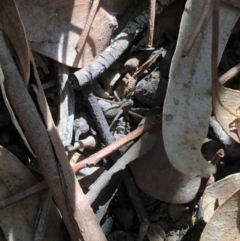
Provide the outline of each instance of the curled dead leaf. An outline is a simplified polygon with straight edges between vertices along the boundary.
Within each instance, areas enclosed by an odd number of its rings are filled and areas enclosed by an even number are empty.
[[[217,208],[221,205],[228,199],[230,195],[240,188],[240,173],[236,174],[230,175],[225,178],[218,181],[211,185],[206,188],[203,194],[201,202],[201,206],[203,217],[203,219],[207,224]]]
[[[210,220],[205,227],[201,235],[200,241],[210,241],[208,240],[215,241],[233,241],[240,240],[239,228],[240,224],[239,216],[240,194],[240,189],[237,189],[216,211]]]
[[[213,93],[213,108],[215,116],[219,123],[227,134],[233,139],[240,144],[240,91],[227,88],[223,86],[218,82],[215,87],[215,91]]]

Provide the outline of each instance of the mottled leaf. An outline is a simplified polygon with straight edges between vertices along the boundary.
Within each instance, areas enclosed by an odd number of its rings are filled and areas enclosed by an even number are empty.
[[[207,19],[194,44],[188,57],[182,58],[181,53],[184,45],[189,36],[200,13],[204,1],[198,1],[188,0],[186,4],[180,27],[179,36],[175,53],[172,62],[170,72],[170,77],[163,112],[163,136],[166,152],[170,161],[175,168],[184,173],[195,173],[203,176],[207,176],[215,172],[215,167],[205,161],[201,153],[201,146],[208,132],[209,122],[212,110],[212,104],[211,89],[212,85],[211,76],[211,48],[212,30],[211,28],[212,22],[210,18]],[[219,29],[219,51],[218,59],[220,59],[232,29],[239,16],[237,9],[227,7],[223,4],[220,4]]]

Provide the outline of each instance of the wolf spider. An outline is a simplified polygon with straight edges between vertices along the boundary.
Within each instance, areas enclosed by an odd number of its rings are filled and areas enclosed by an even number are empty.
[[[129,121],[129,117],[128,114],[138,119],[142,119],[144,117],[134,112],[139,110],[143,111],[147,111],[150,109],[148,108],[133,108],[133,105],[134,103],[131,97],[133,96],[131,95],[129,95],[121,100],[117,94],[115,90],[114,92],[114,95],[117,101],[114,101],[104,100],[112,104],[112,106],[103,110],[105,116],[110,119],[114,118],[110,125],[110,130],[114,124],[119,118],[122,114],[123,114],[127,121]]]

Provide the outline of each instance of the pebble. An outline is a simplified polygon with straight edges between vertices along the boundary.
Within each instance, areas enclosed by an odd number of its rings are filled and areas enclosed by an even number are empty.
[[[167,87],[167,78],[161,76],[160,71],[157,69],[151,72],[151,73],[141,80],[140,80],[136,86],[135,95],[137,100],[141,103],[148,106],[153,107],[158,106],[162,106],[164,101],[166,89]]]

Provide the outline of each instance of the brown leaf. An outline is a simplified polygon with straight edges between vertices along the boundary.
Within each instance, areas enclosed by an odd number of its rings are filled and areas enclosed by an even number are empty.
[[[10,206],[0,211],[0,226],[4,233],[7,240],[33,240],[35,224],[37,220],[38,211],[41,204],[40,203],[41,197],[40,193],[37,193],[20,202]],[[37,183],[37,181],[25,166],[13,155],[4,148],[0,146],[0,199],[2,200],[22,191],[28,188]],[[57,210],[53,203],[52,203],[50,208],[49,217],[45,234],[45,240],[56,240],[58,239],[60,223],[61,219]]]
[[[240,189],[239,189],[233,193],[216,211],[210,220],[205,227],[203,231],[201,236],[200,241],[210,241],[208,240],[215,241],[233,241],[240,240],[239,228],[240,226],[239,214],[240,198]]]
[[[29,80],[30,70],[30,51],[27,39],[26,37],[26,33],[17,8],[14,1],[12,0],[8,0],[10,1],[0,1],[0,20],[4,32],[8,37],[12,45],[16,52],[20,62],[23,73],[23,77],[25,82]]]
[[[227,88],[223,86],[219,83],[216,83],[215,90],[213,93],[213,107],[215,116],[219,123],[223,128],[226,133],[233,139],[237,142],[240,143],[239,134],[240,136],[240,128],[238,118],[240,118],[240,91]]]
[[[136,182],[140,189],[149,195],[161,200],[169,203],[180,204],[187,203],[191,201],[195,196],[199,188],[200,184],[200,178],[195,175],[188,175],[181,173],[174,168],[169,161],[165,152],[163,143],[162,136],[161,126],[159,125],[149,133],[158,139],[157,140],[150,151],[146,154],[135,160],[135,161],[129,164]]]
[[[201,202],[201,208],[203,212],[203,218],[206,223],[210,220],[216,209],[221,205],[228,199],[230,195],[240,188],[240,173],[230,175],[225,178],[218,181],[212,185],[206,188],[203,194]]]
[[[89,12],[91,5],[91,1],[80,0],[70,1],[60,1],[54,2],[49,0],[37,1],[17,0],[16,3],[26,29],[28,39],[33,50],[56,60],[57,61],[69,66],[76,67],[82,67],[87,65],[95,56],[103,51],[109,42],[114,29],[117,27],[117,22],[115,17],[107,9],[115,10],[114,14],[118,12],[108,1],[103,2],[104,9],[101,4],[97,12],[87,39],[83,53],[77,53],[75,49]],[[127,6],[125,0],[124,6]]]

